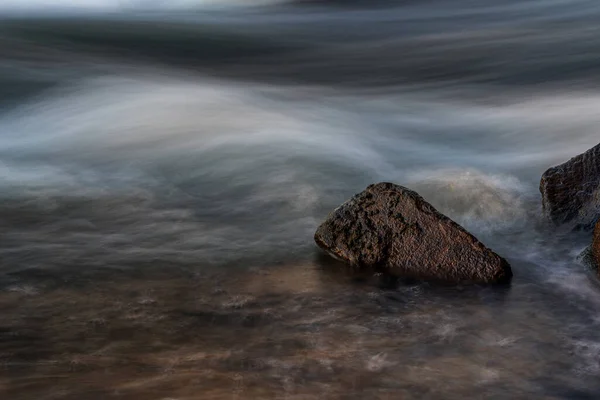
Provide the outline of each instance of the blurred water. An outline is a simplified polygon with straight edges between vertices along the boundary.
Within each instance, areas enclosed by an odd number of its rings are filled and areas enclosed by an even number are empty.
[[[12,398],[284,398],[465,398],[597,398],[599,287],[575,258],[590,240],[588,235],[549,228],[541,217],[538,184],[542,171],[598,144],[599,6],[593,1],[429,1],[421,2],[302,2],[203,8],[203,2],[84,2],[67,10],[55,2],[4,2],[0,31],[0,233],[0,305],[6,317],[0,324],[0,357],[8,372],[0,385]],[[334,207],[370,183],[389,180],[413,188],[511,262],[515,277],[509,289],[413,286],[381,287],[372,282],[351,283],[320,255],[311,239],[316,226]],[[204,377],[188,381],[190,370]],[[55,376],[63,376],[65,384],[52,383]]]

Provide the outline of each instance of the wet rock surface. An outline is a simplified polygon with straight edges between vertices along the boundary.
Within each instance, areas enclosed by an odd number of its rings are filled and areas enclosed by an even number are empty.
[[[512,276],[511,268],[506,260],[496,254],[458,224],[442,214],[415,192],[404,187],[390,183],[379,183],[370,186],[333,211],[315,233],[315,242],[329,254],[359,269],[372,269],[403,277],[454,283],[503,283],[509,281]]]
[[[540,184],[544,211],[548,218],[556,224],[572,223],[576,227],[592,229],[600,214],[600,144],[560,165],[550,168],[543,174]]]
[[[595,226],[592,245],[591,250],[593,261],[597,269],[600,266],[600,221],[598,221]],[[599,275],[600,277],[600,268],[598,270]]]

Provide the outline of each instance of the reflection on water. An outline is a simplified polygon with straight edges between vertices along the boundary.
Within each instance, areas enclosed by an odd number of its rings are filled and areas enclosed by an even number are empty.
[[[202,399],[213,398],[447,398],[449,392],[458,398],[515,396],[519,398],[593,398],[597,387],[598,348],[594,339],[598,321],[583,317],[594,309],[577,298],[567,297],[537,283],[518,281],[509,288],[477,288],[433,287],[423,284],[383,287],[375,280],[357,280],[325,262],[230,270],[176,271],[158,267],[135,271],[91,274],[83,278],[79,273],[31,271],[18,275],[18,281],[6,287],[0,296],[3,319],[0,339],[3,373],[0,386],[11,399],[44,398]]]

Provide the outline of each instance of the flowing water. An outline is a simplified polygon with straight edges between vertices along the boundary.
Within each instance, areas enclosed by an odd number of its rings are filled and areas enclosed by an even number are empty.
[[[594,275],[576,260],[590,240],[590,234],[551,227],[542,219],[538,186],[542,172],[600,142],[600,3],[588,0],[461,0],[317,2],[87,1],[76,2],[4,0],[0,27],[0,398],[4,399],[443,399],[454,398],[533,399],[597,399],[600,395],[600,289]],[[422,283],[390,285],[373,277],[352,275],[320,253],[311,238],[318,224],[336,206],[371,183],[388,180],[412,188],[510,261],[515,276],[510,287],[444,287]]]

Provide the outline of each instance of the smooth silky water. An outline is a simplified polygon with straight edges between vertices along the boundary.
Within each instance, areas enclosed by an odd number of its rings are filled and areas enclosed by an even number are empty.
[[[542,172],[600,142],[600,6],[592,1],[409,1],[300,4],[271,3],[146,2],[82,1],[78,8],[51,7],[52,2],[4,1],[0,31],[0,399],[450,399],[595,399],[600,397],[600,288],[594,273],[578,262],[578,255],[589,244],[590,234],[549,226],[542,217],[538,184]],[[391,283],[383,277],[352,274],[316,249],[312,236],[318,224],[342,201],[377,181],[390,181],[415,189],[440,210],[464,226],[513,265],[514,279],[508,287],[444,286],[421,283]]]

